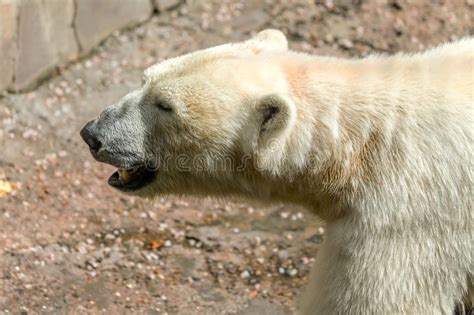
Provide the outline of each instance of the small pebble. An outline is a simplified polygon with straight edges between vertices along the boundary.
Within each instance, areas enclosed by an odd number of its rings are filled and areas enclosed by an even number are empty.
[[[250,274],[248,270],[244,270],[240,275],[240,276],[242,279],[246,279],[250,277]]]

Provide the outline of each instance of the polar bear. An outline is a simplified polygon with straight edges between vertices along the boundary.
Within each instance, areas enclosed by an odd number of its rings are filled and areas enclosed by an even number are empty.
[[[247,41],[218,46],[171,59],[150,67],[144,73],[143,85],[106,110],[82,129],[81,134],[96,159],[119,168],[109,179],[110,185],[124,192],[146,197],[162,194],[209,196],[234,196],[303,205],[327,222],[327,234],[298,307],[298,314],[452,314],[457,303],[462,302],[473,288],[474,272],[474,216],[473,207],[474,159],[474,38],[468,38],[420,53],[350,59],[316,56],[290,51],[285,36],[278,30],[265,30]]]

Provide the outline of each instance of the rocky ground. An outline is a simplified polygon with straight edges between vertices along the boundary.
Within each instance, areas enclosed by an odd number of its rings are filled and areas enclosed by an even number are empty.
[[[166,58],[212,45],[246,38],[255,31],[269,27],[279,28],[287,34],[291,48],[312,53],[346,56],[364,56],[373,52],[388,53],[400,50],[413,51],[473,33],[474,1],[451,1],[369,1],[249,1],[189,1],[173,11],[159,15],[138,28],[114,35],[90,56],[62,70],[34,91],[19,95],[4,95],[0,101],[0,314],[16,313],[73,314],[81,313],[212,314],[289,314],[295,310],[295,297],[301,289],[324,235],[324,229],[319,219],[301,209],[284,205],[268,208],[236,202],[223,203],[211,200],[187,200],[170,197],[147,201],[121,195],[105,184],[112,168],[93,161],[77,133],[83,124],[140,83],[143,68]]]

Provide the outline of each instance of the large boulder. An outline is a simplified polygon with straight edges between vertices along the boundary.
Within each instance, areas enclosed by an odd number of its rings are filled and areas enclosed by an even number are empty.
[[[114,31],[120,29],[138,24],[145,21],[150,18],[153,12],[153,6],[150,0],[92,0],[81,0],[77,2],[75,26],[81,50],[84,53],[89,51]]]
[[[158,12],[161,13],[175,8],[179,6],[183,1],[181,0],[154,0],[155,6]]]
[[[14,68],[16,52],[17,15],[17,8],[16,1],[12,0],[4,0],[0,2],[0,91],[9,87],[12,83],[14,75]]]
[[[18,22],[17,57],[15,71],[15,81],[13,87],[16,90],[24,90],[34,85],[39,80],[49,73],[56,65],[63,64],[77,57],[78,53],[77,43],[75,39],[74,31],[72,27],[74,15],[74,4],[73,0],[45,0],[41,1],[33,0],[21,0],[18,9],[19,18]]]

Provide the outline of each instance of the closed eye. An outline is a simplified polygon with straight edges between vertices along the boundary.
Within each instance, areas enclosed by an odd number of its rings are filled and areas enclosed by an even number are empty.
[[[171,107],[167,102],[158,100],[156,104],[156,105],[160,110],[168,112],[172,112],[173,111]]]
[[[147,83],[148,79],[146,76],[143,76],[142,78],[141,85],[142,87]]]

